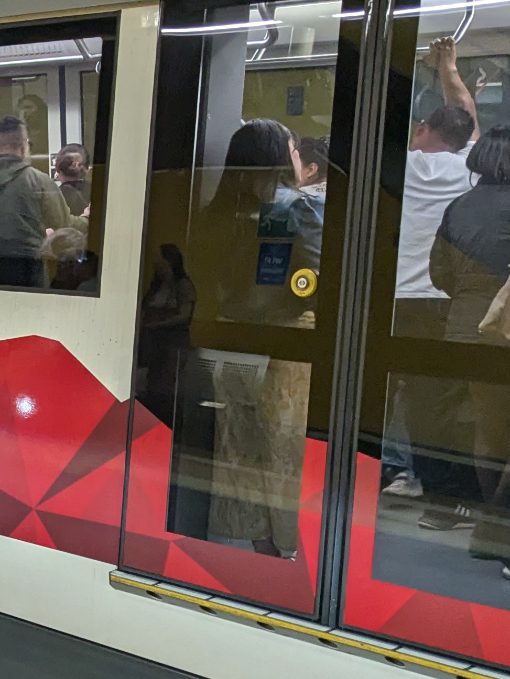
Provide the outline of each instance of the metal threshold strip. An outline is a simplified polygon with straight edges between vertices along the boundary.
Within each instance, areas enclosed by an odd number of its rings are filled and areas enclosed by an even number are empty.
[[[265,609],[230,601],[222,598],[148,578],[134,575],[115,570],[110,573],[110,583],[113,588],[126,592],[199,611],[205,613],[306,641],[415,672],[422,672],[429,676],[442,678],[469,679],[510,679],[510,674],[482,667],[467,661],[463,661],[421,651],[394,643],[383,641],[364,635],[327,627],[286,615],[275,613]]]

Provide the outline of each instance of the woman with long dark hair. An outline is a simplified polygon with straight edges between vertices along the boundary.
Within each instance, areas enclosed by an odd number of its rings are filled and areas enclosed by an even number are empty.
[[[479,334],[478,328],[495,296],[508,277],[510,262],[510,126],[497,126],[492,128],[477,141],[467,159],[467,168],[479,178],[472,190],[459,197],[447,208],[432,249],[430,260],[430,273],[433,284],[451,297],[451,304],[447,321],[445,339],[458,342],[494,343],[491,339]],[[475,434],[474,449],[477,473],[485,504],[483,517],[475,527],[471,544],[472,555],[481,558],[500,560],[504,565],[504,576],[510,576],[510,385],[484,382],[471,382],[470,387],[475,413]]]
[[[267,119],[249,120],[233,134],[227,153],[224,169],[213,200],[201,214],[193,250],[198,296],[198,319],[261,325],[261,332],[270,333],[272,325],[302,327],[304,314],[314,311],[313,303],[293,295],[290,286],[291,273],[304,266],[319,271],[322,236],[322,216],[315,209],[312,199],[299,191],[300,165],[297,137],[278,121]],[[208,532],[212,539],[249,541],[257,552],[271,556],[292,557],[297,549],[299,499],[306,430],[310,376],[310,365],[260,356],[250,369],[214,372],[214,401],[225,406],[215,410],[214,462]]]
[[[319,271],[322,240],[323,215],[312,199],[299,191],[300,173],[299,142],[297,137],[281,123],[270,119],[253,119],[244,124],[232,137],[226,157],[224,169],[214,198],[199,219],[201,226],[196,233],[197,243],[193,253],[201,251],[209,262],[214,261],[213,273],[205,261],[195,267],[198,276],[207,274],[208,280],[200,287],[198,315],[241,322],[291,326],[300,324],[300,315],[314,308],[313,301],[299,299],[290,292],[290,279],[293,272],[304,267]]]

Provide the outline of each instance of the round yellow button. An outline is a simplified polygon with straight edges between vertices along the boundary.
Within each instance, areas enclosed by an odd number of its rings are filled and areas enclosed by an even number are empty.
[[[318,286],[318,281],[317,274],[311,269],[306,268],[296,271],[293,275],[291,281],[291,291],[297,296],[303,298],[308,298],[315,294]]]

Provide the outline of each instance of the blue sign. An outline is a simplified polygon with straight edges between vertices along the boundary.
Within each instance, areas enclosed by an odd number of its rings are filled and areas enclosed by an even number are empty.
[[[292,244],[288,243],[262,243],[260,246],[257,270],[257,277],[256,281],[257,285],[284,285],[285,283],[290,262],[292,248]]]

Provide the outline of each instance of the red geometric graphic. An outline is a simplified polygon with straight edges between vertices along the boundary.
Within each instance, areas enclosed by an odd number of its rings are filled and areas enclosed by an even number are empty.
[[[344,624],[366,631],[373,631],[391,637],[503,665],[510,666],[510,612],[486,606],[476,605],[455,599],[428,593],[372,579],[372,571],[378,502],[380,489],[380,462],[358,452],[351,535],[349,553]]]
[[[55,549],[114,564],[118,559],[128,417],[128,405],[119,403],[60,343],[36,336],[0,341],[0,534]],[[145,573],[307,614],[314,610],[317,589],[326,453],[326,443],[308,439],[304,464],[299,523],[299,546],[296,562],[167,533],[166,525],[171,443],[171,431],[142,406],[136,404],[129,477],[125,533],[121,565]],[[372,579],[372,571],[381,463],[360,453],[358,457],[349,554],[344,622],[351,627],[499,664],[510,666],[510,612],[416,590]]]
[[[317,589],[322,506],[327,443],[307,438],[300,505],[298,550],[295,561],[271,557],[228,546],[172,534],[166,530],[168,489],[171,447],[171,432],[161,424],[132,443],[130,461],[125,533],[121,559],[121,567],[150,574],[223,593],[228,593],[257,602],[305,613],[313,613]],[[162,571],[161,567],[161,543],[166,543],[170,548]],[[150,546],[140,542],[140,535],[151,535],[154,554],[152,558],[149,550]],[[143,407],[139,406],[134,419],[143,415]]]
[[[0,342],[0,457],[2,468],[0,479],[0,530],[2,534],[33,543],[113,563],[117,561],[118,552],[128,410],[127,404],[121,404],[58,342],[38,337],[25,337]],[[118,459],[112,474],[111,462],[117,455]],[[102,497],[97,496],[102,477]]]

